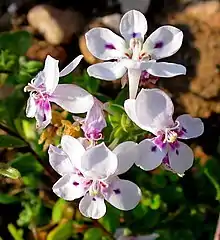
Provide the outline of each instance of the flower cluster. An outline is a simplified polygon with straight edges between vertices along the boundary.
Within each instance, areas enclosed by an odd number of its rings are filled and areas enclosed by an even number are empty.
[[[138,204],[141,198],[141,189],[131,181],[119,179],[118,175],[125,173],[135,164],[142,169],[147,171],[152,170],[161,165],[166,169],[183,177],[185,171],[193,165],[193,152],[186,144],[178,140],[198,137],[203,133],[204,129],[202,121],[187,114],[182,115],[173,120],[174,107],[171,98],[161,90],[156,88],[150,89],[143,89],[138,93],[139,84],[143,81],[155,84],[159,77],[171,77],[187,73],[185,67],[178,64],[156,61],[175,54],[181,46],[183,37],[182,31],[172,26],[164,26],[157,29],[144,41],[144,37],[147,31],[147,22],[143,14],[135,10],[128,12],[122,17],[120,25],[121,38],[107,28],[94,28],[85,33],[88,50],[96,57],[105,61],[91,66],[87,70],[89,75],[103,80],[112,81],[120,78],[123,86],[128,82],[129,88],[129,98],[124,103],[124,109],[129,118],[140,128],[153,134],[155,137],[143,140],[139,143],[128,141],[122,142],[111,151],[105,144],[102,131],[107,125],[105,119],[106,104],[101,102],[85,90],[73,84],[58,84],[59,78],[68,74],[74,70],[84,56],[79,56],[59,73],[58,61],[47,55],[44,69],[23,90],[30,92],[26,111],[27,117],[36,117],[37,127],[41,129],[47,127],[50,123],[52,118],[50,102],[55,103],[65,110],[73,114],[86,113],[85,119],[75,115],[73,119],[78,122],[84,134],[83,137],[75,138],[69,135],[63,135],[59,146],[49,145],[49,162],[53,169],[62,176],[54,185],[53,190],[57,196],[70,201],[80,198],[79,209],[84,216],[96,219],[101,218],[106,212],[105,200],[115,207],[121,210],[131,210]]]

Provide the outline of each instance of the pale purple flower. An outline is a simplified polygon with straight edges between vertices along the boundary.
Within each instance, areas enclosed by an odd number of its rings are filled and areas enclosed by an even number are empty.
[[[94,103],[87,113],[85,118],[81,118],[79,117],[73,116],[74,120],[78,121],[78,122],[83,125],[81,127],[84,132],[86,138],[92,141],[96,141],[102,139],[103,137],[102,131],[107,125],[105,119],[104,111],[105,105],[101,102],[98,99],[94,98]]]
[[[76,139],[70,136],[63,136],[61,140],[61,149],[51,145],[49,149],[49,161],[52,167],[62,176],[53,186],[53,190],[56,195],[66,200],[71,201],[83,197],[80,202],[79,207],[80,212],[85,216],[97,219],[105,215],[106,211],[106,207],[104,200],[108,201],[113,206],[121,210],[129,210],[134,208],[140,200],[141,196],[141,192],[137,185],[127,180],[121,180],[117,175],[124,173],[132,166],[137,157],[136,143],[132,142],[124,142],[111,151],[106,147],[104,143],[85,149],[78,139]]]
[[[140,156],[136,164],[145,170],[152,170],[162,164],[168,169],[181,175],[193,165],[193,153],[190,147],[177,139],[188,139],[200,136],[204,130],[204,126],[200,118],[193,118],[187,114],[182,115],[177,118],[175,122],[173,121],[172,117],[174,110],[173,104],[169,96],[159,89],[142,89],[138,95],[136,100],[132,99],[126,100],[124,106],[127,114],[139,127],[154,134],[156,137],[152,139],[146,139],[139,143],[138,148]]]
[[[65,110],[66,110],[72,113],[82,113],[86,112],[90,109],[93,104],[93,96],[83,89],[75,85],[71,84],[58,84],[59,78],[64,76],[68,74],[74,70],[77,66],[83,57],[82,54],[76,58],[59,73],[58,60],[55,59],[48,55],[45,61],[45,65],[43,70],[25,87],[24,90],[30,92],[30,96],[27,103],[26,113],[27,117],[36,118],[38,128],[44,128],[50,123],[52,116],[51,111],[51,107],[50,102],[54,102]]]
[[[171,77],[187,73],[183,65],[164,62],[157,62],[155,61],[170,56],[178,51],[182,44],[183,36],[182,31],[175,27],[171,26],[164,26],[159,28],[155,31],[144,41],[144,35],[146,34],[148,26],[144,15],[140,12],[135,10],[131,10],[122,17],[120,24],[120,31],[124,39],[120,37],[107,28],[94,28],[88,31],[85,36],[88,50],[96,57],[102,60],[116,60],[107,62],[94,64],[87,69],[89,75],[93,76],[100,79],[112,81],[121,78],[126,72],[128,73],[129,91],[130,98],[135,98],[137,93],[140,78],[142,71],[146,70],[150,74],[157,77]]]
[[[150,234],[146,235],[132,236],[125,236],[125,229],[123,228],[118,228],[115,233],[114,236],[116,240],[156,240],[159,236],[159,234],[155,233]]]

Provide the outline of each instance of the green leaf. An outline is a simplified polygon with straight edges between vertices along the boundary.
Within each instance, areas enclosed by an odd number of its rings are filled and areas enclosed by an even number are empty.
[[[16,229],[16,227],[11,223],[9,224],[8,225],[8,229],[14,240],[24,240],[23,235],[23,230],[21,229]]]
[[[117,96],[114,101],[115,104],[121,105],[123,106],[124,105],[124,101],[128,98],[128,88],[126,87],[122,89]]]
[[[6,148],[10,147],[11,148],[15,148],[24,147],[28,145],[22,140],[13,136],[7,135],[0,135],[0,147]]]
[[[16,169],[11,167],[7,164],[3,163],[0,163],[0,174],[6,177],[13,179],[18,179],[20,176],[20,172]]]
[[[102,217],[99,221],[108,231],[112,232],[112,233],[116,231],[116,230],[120,225],[120,210],[119,210],[115,208],[109,204],[107,204],[107,212],[104,217]]]
[[[63,215],[64,209],[67,205],[66,201],[65,200],[60,198],[61,199],[58,199],[56,203],[54,205],[52,211],[52,221],[55,223],[57,223],[62,219]]]
[[[84,238],[82,239],[87,240],[101,240],[103,235],[103,233],[101,229],[99,228],[92,228],[88,229],[84,234]]]
[[[73,232],[72,220],[70,220],[70,221],[62,223],[62,222],[49,233],[47,237],[47,240],[70,240],[68,239],[72,236]]]
[[[27,61],[25,65],[22,66],[25,67],[28,73],[33,74],[34,74],[40,70],[42,69],[43,65],[43,63],[38,61]]]
[[[43,170],[43,168],[31,153],[27,153],[25,154],[21,154],[15,159],[10,162],[11,166],[14,167],[20,171],[21,175],[26,175],[30,173],[41,173]]]
[[[19,200],[19,198],[15,196],[7,195],[9,194],[0,193],[0,203],[3,204],[10,204],[17,203]]]
[[[17,31],[19,32],[8,33],[4,33],[0,34],[0,49],[7,49],[14,53],[18,55],[25,55],[25,54],[30,46],[31,46],[32,38],[31,34],[29,32],[25,31]]]

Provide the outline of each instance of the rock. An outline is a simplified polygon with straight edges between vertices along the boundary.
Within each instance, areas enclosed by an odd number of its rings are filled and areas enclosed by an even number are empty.
[[[214,1],[203,2],[190,6],[185,10],[187,15],[191,16],[200,20],[201,21],[207,22],[210,26],[220,27],[220,5],[219,1],[218,1],[212,0]]]
[[[60,64],[64,63],[67,57],[67,56],[66,52],[63,47],[59,46],[55,46],[51,45],[44,41],[40,41],[35,43],[27,50],[26,56],[30,59],[35,60],[44,61],[46,57],[48,54],[57,59],[62,63]]]
[[[31,9],[28,13],[27,18],[30,25],[35,28],[44,36],[45,40],[52,44],[57,45],[70,42],[74,34],[78,34],[83,29],[84,25],[84,19],[82,15],[78,12],[70,10],[61,10],[56,8],[49,5],[37,5]]]

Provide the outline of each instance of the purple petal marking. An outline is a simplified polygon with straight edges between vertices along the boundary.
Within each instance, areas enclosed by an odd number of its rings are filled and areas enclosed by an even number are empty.
[[[115,194],[120,194],[121,193],[120,189],[115,189],[113,190]]]
[[[78,182],[74,181],[73,184],[74,186],[78,186],[80,184]]]
[[[154,48],[162,48],[164,44],[162,41],[159,41],[155,43]]]
[[[94,198],[92,198],[92,201],[96,201],[96,199]]]
[[[109,43],[111,44],[105,44],[105,48],[111,50],[117,49],[116,48],[113,44]]]
[[[169,165],[169,158],[167,154],[162,161],[163,164]]]
[[[152,146],[151,149],[152,152],[156,152],[157,148],[157,146]]]
[[[134,32],[133,32],[132,36],[133,38],[137,37],[138,34]]]
[[[172,143],[169,143],[172,150],[173,150],[177,149],[180,145],[178,141],[176,141]],[[178,154],[177,153],[177,155],[178,155]]]
[[[186,133],[187,133],[187,130],[183,127],[182,126],[182,131]]]

